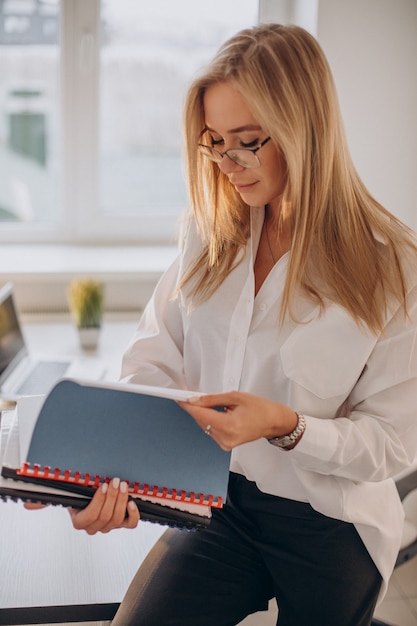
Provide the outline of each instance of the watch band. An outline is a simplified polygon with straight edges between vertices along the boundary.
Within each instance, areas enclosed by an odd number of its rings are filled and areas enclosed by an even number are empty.
[[[298,422],[295,428],[292,432],[284,436],[274,437],[267,440],[270,444],[284,449],[294,445],[298,440],[304,432],[306,427],[306,422],[304,416],[296,412],[298,418]]]

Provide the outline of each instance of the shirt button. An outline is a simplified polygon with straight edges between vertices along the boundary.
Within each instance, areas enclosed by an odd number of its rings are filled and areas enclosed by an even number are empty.
[[[235,378],[231,377],[230,376],[228,383],[229,381],[229,384],[233,386],[235,383]]]
[[[260,308],[262,311],[266,310],[267,306],[266,303],[262,303],[260,306]]]

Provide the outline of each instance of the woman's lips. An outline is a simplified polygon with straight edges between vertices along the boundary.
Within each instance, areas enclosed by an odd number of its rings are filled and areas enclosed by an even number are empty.
[[[231,184],[233,184],[236,190],[240,193],[244,193],[251,190],[256,184],[256,182],[250,183],[238,183],[234,182]]]

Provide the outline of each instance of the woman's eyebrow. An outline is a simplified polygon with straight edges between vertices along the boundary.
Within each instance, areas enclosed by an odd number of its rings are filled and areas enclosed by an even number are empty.
[[[231,129],[227,132],[232,133],[238,133],[248,131],[258,131],[262,128],[258,125],[253,124],[249,124],[247,125],[246,125]],[[215,132],[219,132],[214,129],[213,129],[206,125],[204,130],[206,131]]]

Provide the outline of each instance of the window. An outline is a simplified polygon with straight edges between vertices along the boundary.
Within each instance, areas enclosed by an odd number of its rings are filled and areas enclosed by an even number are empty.
[[[258,17],[258,0],[212,0],[208,4],[189,0],[60,0],[0,0],[0,239],[4,241],[131,242],[168,242],[175,231],[175,224],[186,202],[186,195],[182,165],[182,103],[187,86],[193,76],[213,55],[223,41],[240,29],[255,24]]]
[[[57,203],[59,168],[59,48],[58,44],[59,4],[29,0],[0,0],[0,138],[0,222],[24,223],[33,222],[43,223],[54,221],[57,216]]]

